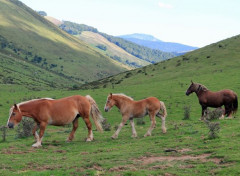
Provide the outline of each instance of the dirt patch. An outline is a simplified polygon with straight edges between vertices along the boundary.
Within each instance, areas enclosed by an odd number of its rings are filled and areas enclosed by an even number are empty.
[[[23,154],[35,152],[37,151],[31,148],[25,151],[19,151],[22,149],[14,148],[9,147],[8,149],[4,149],[0,152],[3,154]]]
[[[139,160],[142,164],[143,165],[147,165],[156,162],[161,162],[165,161],[169,162],[176,161],[195,160],[200,160],[202,162],[213,162],[217,164],[221,163],[222,161],[221,159],[217,158],[207,158],[211,156],[211,154],[203,154],[201,155],[194,156],[190,155],[176,156],[161,156],[157,157],[155,156],[147,157],[143,157],[137,160],[138,162]]]
[[[63,167],[62,166],[54,165],[45,165],[41,166],[36,163],[28,163],[28,166],[23,169],[22,171],[28,170],[37,171],[52,170],[58,169]]]
[[[55,150],[54,153],[66,153],[66,150]]]
[[[84,155],[88,155],[90,153],[86,152],[82,152],[79,154]]]
[[[138,169],[133,166],[119,166],[111,168],[107,171],[112,172],[118,172],[128,170],[133,171],[137,171]]]
[[[189,152],[193,150],[189,148],[183,148],[179,150],[176,150],[181,153]]]

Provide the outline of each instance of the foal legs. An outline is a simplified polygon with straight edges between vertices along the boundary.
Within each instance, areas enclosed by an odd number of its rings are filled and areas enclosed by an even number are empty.
[[[31,146],[33,147],[40,147],[41,145],[44,132],[47,125],[47,123],[43,122],[41,122],[40,125],[40,132],[39,137],[36,143]]]
[[[78,127],[78,118],[74,119],[75,120],[71,123],[73,123],[73,128],[67,140],[67,142],[71,142],[73,140],[74,136],[75,133]]]
[[[89,120],[89,116],[85,116],[87,117],[83,117],[83,121],[84,120],[86,125],[88,129],[88,136],[86,140],[88,142],[93,140],[93,136],[92,127],[91,121]]]
[[[127,120],[128,117],[126,116],[124,116],[122,120],[122,121],[118,127],[118,129],[117,130],[111,138],[114,139],[118,138],[118,135],[122,128],[125,124]]]
[[[137,133],[136,132],[134,123],[133,119],[130,119],[130,123],[132,128],[132,137],[137,137]]]
[[[147,132],[144,136],[144,137],[151,136],[151,133],[152,131],[155,127],[156,123],[155,116],[155,111],[154,113],[152,112],[150,113],[149,114],[151,122],[151,125]]]

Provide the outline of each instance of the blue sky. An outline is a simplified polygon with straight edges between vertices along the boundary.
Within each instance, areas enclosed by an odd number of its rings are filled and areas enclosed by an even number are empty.
[[[47,14],[60,20],[66,20],[82,24],[86,24],[95,27],[100,31],[112,35],[119,35],[135,33],[143,33],[152,35],[163,41],[183,43],[189,45],[201,47],[218,41],[224,39],[240,34],[240,0],[157,0],[38,0],[20,0],[25,4],[35,10],[41,10],[47,12]]]

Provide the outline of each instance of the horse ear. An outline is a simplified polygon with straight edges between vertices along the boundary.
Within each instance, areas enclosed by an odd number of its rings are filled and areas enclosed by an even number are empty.
[[[110,93],[110,98],[112,98],[112,93]]]
[[[192,80],[191,79],[191,83],[194,84]]]
[[[18,108],[16,104],[14,104],[14,107],[17,111]]]

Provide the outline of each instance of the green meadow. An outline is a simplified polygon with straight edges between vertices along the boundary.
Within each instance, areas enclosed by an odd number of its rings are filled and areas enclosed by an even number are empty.
[[[56,88],[52,88],[48,90],[36,91],[29,90],[27,86],[12,84],[1,84],[0,89],[0,125],[6,125],[9,113],[9,109],[14,102],[19,102],[34,98],[43,97],[59,98],[76,94],[85,95],[90,94],[96,101],[103,115],[111,125],[111,131],[97,132],[93,124],[95,141],[85,142],[87,130],[83,121],[79,119],[80,124],[73,142],[69,143],[65,142],[71,130],[71,126],[61,127],[48,126],[43,139],[43,146],[37,149],[31,147],[34,141],[33,137],[23,138],[16,138],[16,130],[7,130],[7,140],[0,143],[1,160],[0,165],[0,175],[7,175],[205,175],[240,175],[240,154],[239,150],[240,124],[239,113],[235,114],[235,119],[213,120],[220,123],[220,130],[216,139],[209,139],[209,130],[206,124],[199,120],[202,111],[196,95],[185,96],[185,93],[191,80],[205,85],[209,90],[216,91],[223,89],[232,89],[240,96],[239,66],[240,62],[240,35],[231,38],[175,58],[152,65],[123,73],[84,85],[81,89],[73,91]],[[131,138],[131,128],[129,122],[125,125],[116,140],[112,140],[111,137],[121,120],[121,115],[116,107],[106,114],[103,110],[107,96],[110,92],[115,93],[123,93],[139,100],[153,95],[166,103],[168,114],[166,121],[167,133],[162,135],[161,128],[161,121],[157,117],[157,125],[150,137],[143,137],[150,125],[149,117],[144,117],[145,125],[136,125],[137,138]],[[184,119],[184,106],[191,106],[189,121]]]

